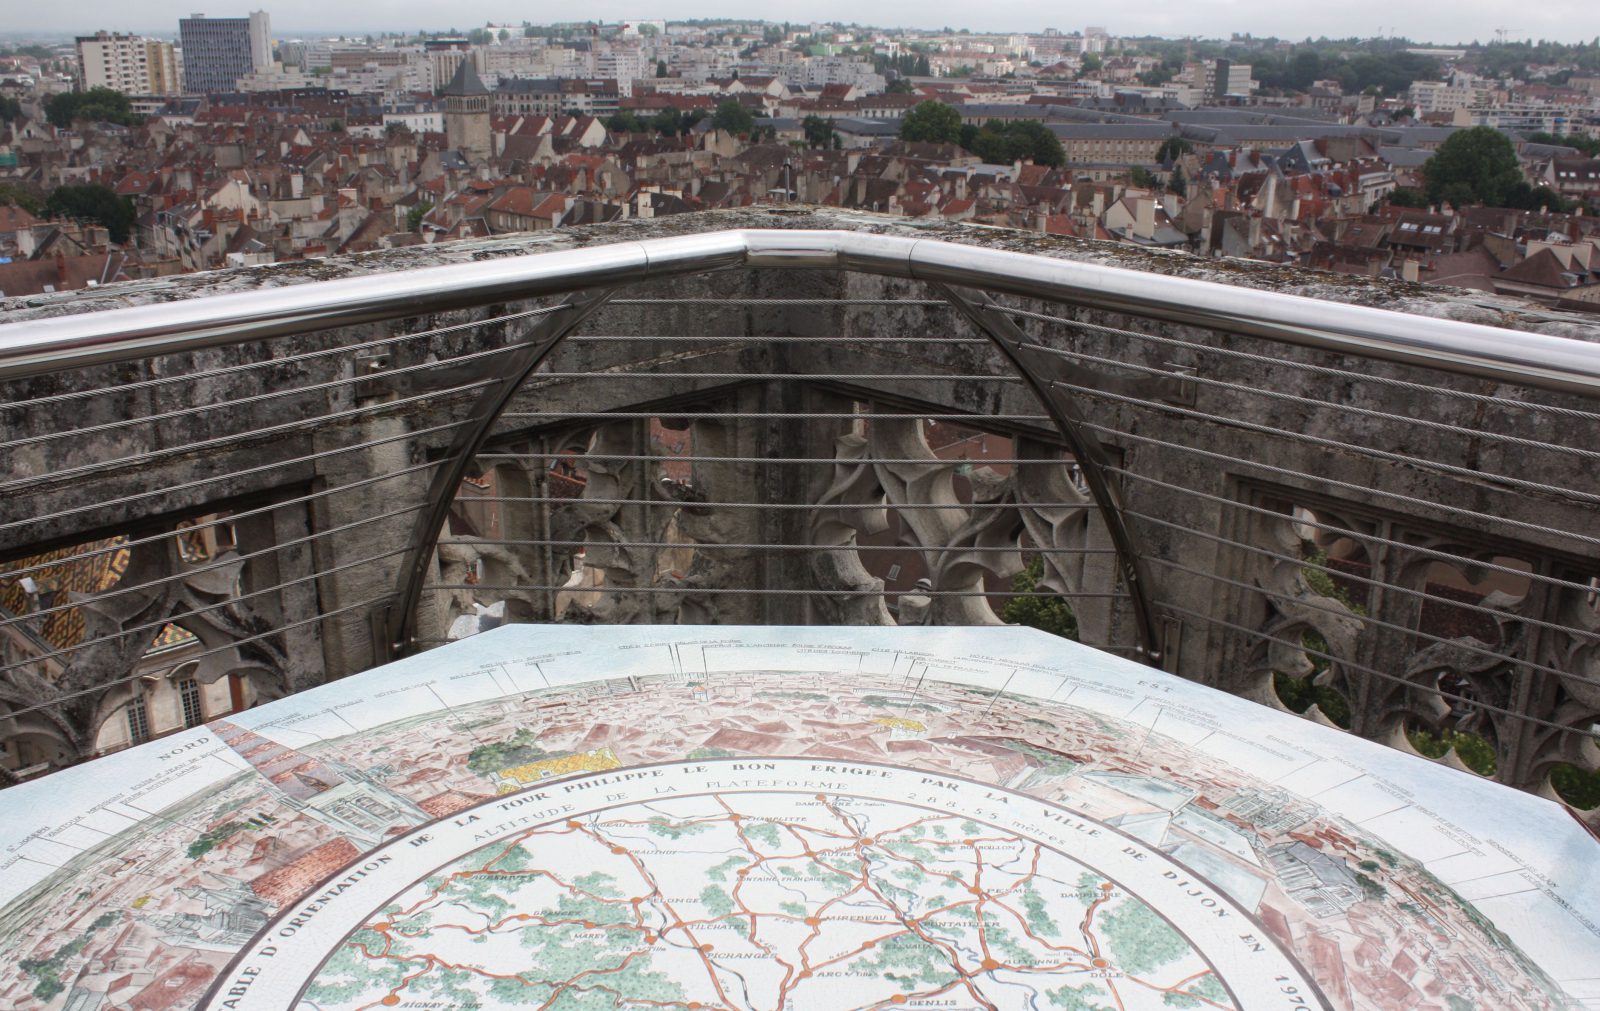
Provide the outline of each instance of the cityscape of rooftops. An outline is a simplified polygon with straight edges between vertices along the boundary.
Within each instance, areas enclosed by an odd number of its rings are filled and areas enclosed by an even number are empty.
[[[83,817],[14,833],[0,927],[0,1011],[277,1006],[256,959],[256,942],[341,936],[342,956],[305,1000],[342,1006],[477,1007],[457,973],[510,1006],[547,986],[551,1008],[671,997],[634,950],[675,957],[721,989],[724,956],[779,971],[739,888],[765,888],[778,816],[725,809],[675,825],[612,808],[608,774],[646,797],[659,767],[802,755],[825,785],[774,792],[831,817],[860,881],[818,860],[816,911],[782,891],[773,938],[804,938],[776,990],[840,978],[843,957],[892,1004],[927,1008],[996,971],[1048,979],[1053,1006],[1138,1008],[1263,1006],[1301,992],[1272,963],[1263,1000],[1242,1000],[1152,912],[1123,920],[1124,882],[1050,871],[1071,915],[1031,933],[1043,902],[994,885],[996,869],[1026,864],[988,809],[1035,790],[1069,814],[1052,848],[1094,835],[1116,860],[1172,859],[1172,900],[1217,927],[1195,882],[1213,874],[1259,935],[1219,926],[1216,950],[1302,964],[1339,1008],[1544,1008],[1600,1001],[1591,842],[1600,813],[1600,590],[1593,432],[1600,375],[1600,30],[1588,0],[1449,10],[1201,3],[1115,15],[920,5],[913,28],[839,22],[913,15],[817,4],[801,21],[589,6],[586,19],[547,23],[472,4],[186,9],[85,2],[9,13],[0,31],[0,447],[12,449],[0,558],[0,784],[31,819],[44,776],[89,784],[88,759],[155,771]],[[554,984],[397,946],[457,930],[389,886],[361,941],[321,903],[382,849],[421,869],[467,865],[419,846],[438,825],[493,849],[475,812],[538,802],[494,827],[589,847],[600,811],[650,846],[596,845],[595,860],[638,869],[681,835],[718,832],[737,859],[686,841],[705,915],[654,922],[659,890],[537,871],[513,915],[497,857],[459,874],[471,926],[448,939],[566,979]],[[862,821],[842,763],[996,786],[961,829],[974,874],[963,895],[932,873],[927,915],[862,913],[870,850],[898,840]],[[516,624],[737,626],[770,623],[728,678],[721,639],[631,639],[527,636],[504,663],[459,641]],[[889,625],[1039,629],[1015,653],[939,654],[876,644]],[[934,951],[931,917],[971,902],[977,969]],[[747,917],[749,950],[679,943],[675,931]],[[987,939],[989,907],[1014,892],[1031,949]],[[351,698],[279,717],[252,709],[330,687]],[[615,943],[614,979],[589,991],[588,941]],[[861,948],[810,962],[825,919]],[[799,626],[861,626],[840,639],[773,644]],[[944,781],[926,777],[906,805],[938,814]],[[463,671],[392,665],[436,647]],[[912,848],[943,836],[911,812]],[[845,1007],[787,996],[762,1007]]]
[[[1387,25],[1365,38],[1153,37],[1151,21],[991,33],[956,27],[882,29],[841,23],[715,19],[468,23],[437,28],[338,34],[280,30],[278,9],[183,15],[142,35],[121,29],[126,10],[61,34],[0,44],[0,291],[13,296],[132,279],[773,202],[844,207],[924,220],[1004,225],[1057,235],[1474,289],[1588,308],[1600,301],[1600,281],[1584,252],[1600,191],[1600,41],[1552,41],[1506,25],[1467,45],[1418,44]]]

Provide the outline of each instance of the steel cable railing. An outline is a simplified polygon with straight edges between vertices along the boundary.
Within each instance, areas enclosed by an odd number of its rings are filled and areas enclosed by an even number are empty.
[[[934,242],[840,232],[712,235],[377,277],[0,327],[2,473],[0,596],[0,718],[18,726],[46,713],[80,727],[82,755],[142,678],[202,659],[219,673],[273,666],[294,634],[330,675],[447,641],[489,607],[521,620],[1001,620],[1012,600],[1070,607],[1095,646],[1132,655],[1263,697],[1301,676],[1348,696],[1351,729],[1378,737],[1398,717],[1445,706],[1445,723],[1405,724],[1426,733],[1465,713],[1496,749],[1505,781],[1537,788],[1535,732],[1563,755],[1600,735],[1599,539],[1584,521],[1600,502],[1588,429],[1600,419],[1600,353],[1579,342]],[[609,299],[555,346],[493,417],[477,413],[536,338],[598,290]],[[1495,679],[1548,679],[1558,701],[1520,710]],[[481,444],[460,487],[440,487],[452,449],[471,432]],[[138,646],[172,625],[206,633],[165,659]],[[805,292],[751,295],[768,269],[803,271]],[[420,544],[406,523],[447,495],[447,520]],[[964,316],[943,284],[1006,294]],[[427,560],[416,613],[394,613],[417,559]],[[1005,355],[1006,330],[975,325],[992,315],[1026,328]],[[64,571],[100,579],[73,590]],[[1112,514],[1131,537],[1107,537]],[[1066,448],[1099,447],[1101,463]]]

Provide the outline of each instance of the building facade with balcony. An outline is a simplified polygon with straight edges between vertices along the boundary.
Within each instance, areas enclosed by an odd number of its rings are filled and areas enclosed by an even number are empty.
[[[161,96],[178,94],[180,90],[179,72],[175,49],[171,43],[159,40],[101,31],[92,36],[78,37],[76,43],[80,83],[83,89],[107,88],[129,96]]]

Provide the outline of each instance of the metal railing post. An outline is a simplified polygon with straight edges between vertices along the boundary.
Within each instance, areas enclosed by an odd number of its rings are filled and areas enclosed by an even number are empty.
[[[416,611],[421,596],[424,577],[460,485],[473,458],[485,443],[495,422],[525,381],[567,335],[607,303],[618,289],[609,287],[567,296],[566,305],[540,321],[527,336],[520,351],[505,363],[506,374],[502,381],[484,389],[470,412],[471,424],[458,432],[448,452],[448,464],[437,471],[427,493],[427,509],[418,513],[409,541],[410,549],[401,569],[393,605],[389,609],[382,641],[376,644],[381,662],[406,654],[415,635]]]
[[[1089,493],[1095,501],[1117,553],[1118,572],[1130,596],[1134,612],[1140,659],[1148,665],[1161,666],[1161,654],[1148,593],[1149,584],[1134,536],[1124,517],[1119,491],[1110,478],[1111,463],[1101,443],[1083,427],[1083,419],[1070,399],[1058,388],[1040,378],[1025,360],[1024,348],[1031,340],[1009,317],[986,309],[994,304],[988,296],[979,294],[980,302],[968,299],[947,285],[935,282],[930,285],[976,328],[990,338],[996,348],[1012,364],[1047,411],[1078,464]]]

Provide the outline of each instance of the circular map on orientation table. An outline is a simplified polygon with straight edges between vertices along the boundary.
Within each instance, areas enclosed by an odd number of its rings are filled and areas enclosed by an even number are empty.
[[[509,626],[0,792],[0,1007],[10,1011],[184,1008],[224,1011],[709,1009],[771,1011],[850,1008],[1313,1011],[1542,1011],[1600,1004],[1600,846],[1559,806],[1045,634],[1017,628],[742,628]]]
[[[276,939],[274,956],[316,969],[298,996],[302,1010],[402,1007],[947,1008],[1244,1008],[1322,1004],[1318,990],[1250,917],[1220,891],[1131,835],[1026,795],[950,777],[862,763],[722,760],[667,765],[594,776],[480,805],[415,838],[394,841],[415,873],[418,848],[437,853],[472,847],[367,911],[353,894],[339,902],[360,924],[326,953],[324,933]],[[362,894],[382,894],[407,872],[384,865],[357,883]],[[559,817],[526,827],[568,796]]]

